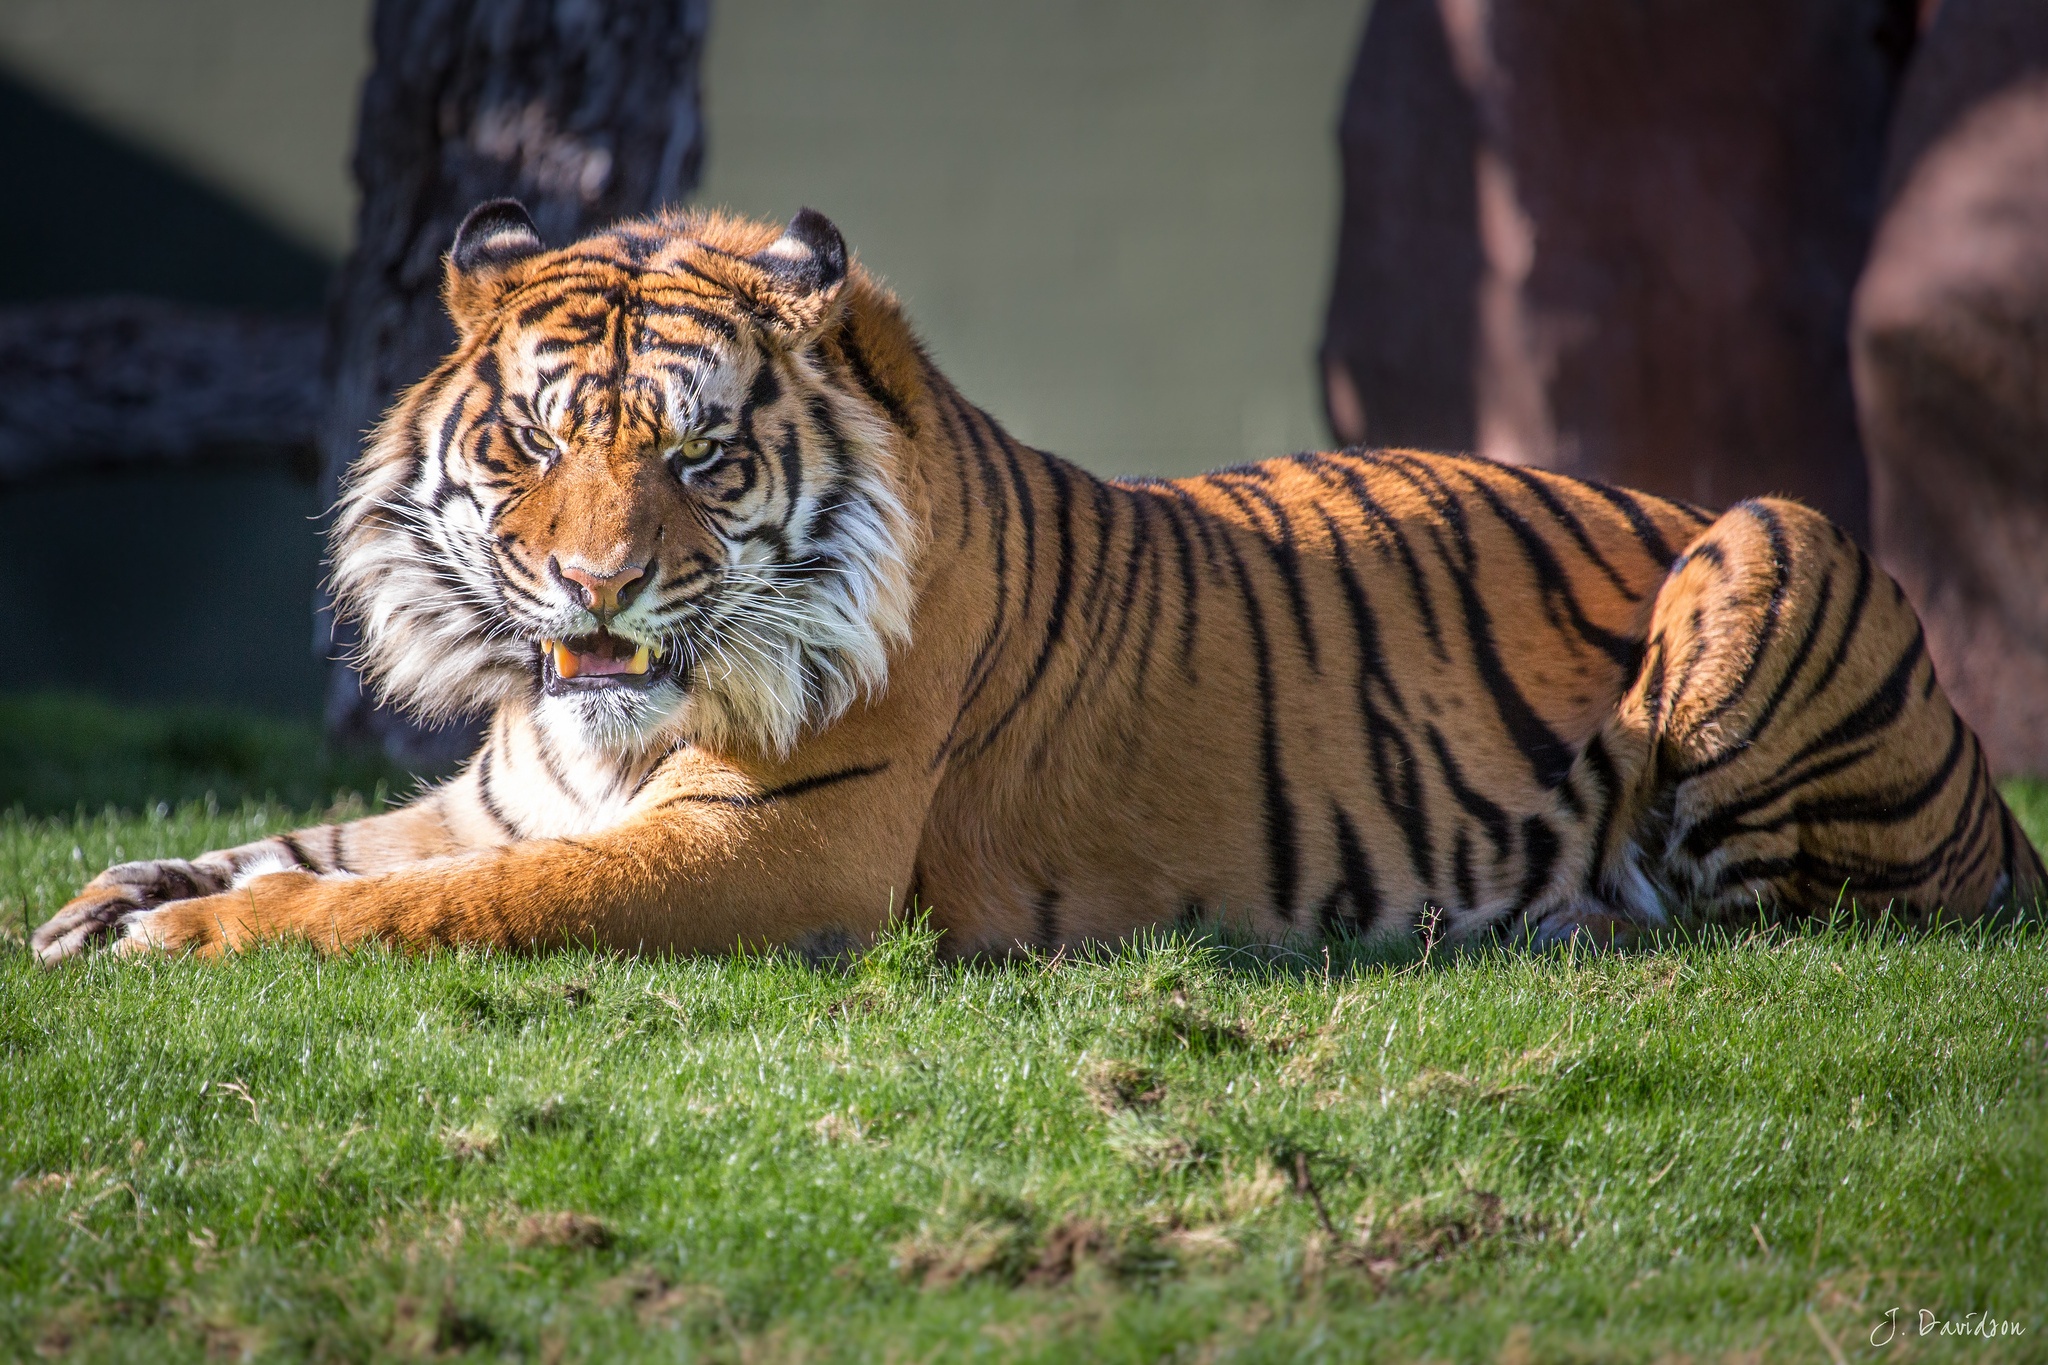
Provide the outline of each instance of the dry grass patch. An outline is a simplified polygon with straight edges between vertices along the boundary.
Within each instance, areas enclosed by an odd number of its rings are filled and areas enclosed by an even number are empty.
[[[444,1129],[439,1135],[439,1139],[448,1156],[455,1161],[480,1163],[494,1160],[502,1153],[503,1143],[500,1133],[494,1128],[484,1125],[469,1125],[460,1128]]]
[[[1094,1106],[1106,1116],[1155,1107],[1164,1099],[1166,1091],[1159,1074],[1151,1068],[1125,1060],[1102,1059],[1089,1063],[1082,1071],[1080,1081],[1083,1092]]]
[[[514,1230],[514,1242],[524,1249],[552,1248],[597,1250],[609,1247],[615,1240],[614,1230],[602,1219],[573,1211],[554,1211],[528,1214],[520,1218]]]

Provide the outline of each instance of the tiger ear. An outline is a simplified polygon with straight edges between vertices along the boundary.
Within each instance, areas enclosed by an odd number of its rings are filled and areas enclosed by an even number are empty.
[[[807,207],[799,210],[776,241],[746,259],[762,273],[761,285],[747,290],[755,303],[765,309],[784,330],[799,334],[812,332],[827,315],[848,274],[848,254],[843,238],[836,226],[823,215]]]
[[[459,226],[446,261],[444,295],[449,312],[460,328],[467,332],[470,320],[489,310],[500,296],[508,268],[545,249],[538,232],[524,205],[515,199],[500,199],[484,202],[470,211]]]

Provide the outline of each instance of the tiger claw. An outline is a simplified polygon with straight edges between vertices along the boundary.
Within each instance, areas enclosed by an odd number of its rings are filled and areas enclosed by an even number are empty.
[[[35,931],[29,946],[39,965],[51,969],[66,960],[83,955],[97,945],[114,937],[130,919],[146,911],[124,888],[103,888],[99,894],[79,897],[64,907]]]

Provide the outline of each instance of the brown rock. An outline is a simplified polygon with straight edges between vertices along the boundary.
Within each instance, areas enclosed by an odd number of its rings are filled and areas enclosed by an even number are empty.
[[[2035,0],[1947,0],[1924,39],[1899,111],[1886,183],[1894,190],[1856,295],[1853,341],[1856,389],[1873,484],[1875,549],[1921,613],[1940,678],[1958,709],[1979,733],[1996,771],[2048,773],[2048,7]]]

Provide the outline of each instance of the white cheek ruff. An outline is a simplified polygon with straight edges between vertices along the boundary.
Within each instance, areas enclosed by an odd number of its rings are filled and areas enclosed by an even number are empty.
[[[447,498],[437,510],[430,501],[438,451],[420,455],[419,486],[407,487],[404,474],[415,454],[404,432],[411,415],[402,409],[386,418],[345,484],[331,541],[333,590],[338,609],[358,623],[362,644],[350,662],[367,674],[380,698],[432,723],[487,709],[523,691],[532,652],[517,636],[496,590],[482,519],[466,497]]]

